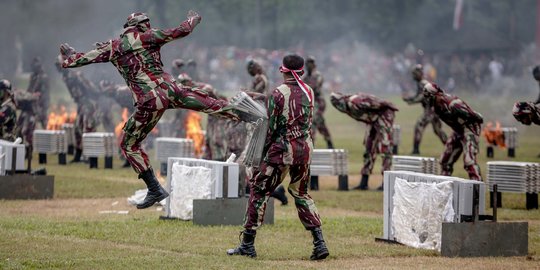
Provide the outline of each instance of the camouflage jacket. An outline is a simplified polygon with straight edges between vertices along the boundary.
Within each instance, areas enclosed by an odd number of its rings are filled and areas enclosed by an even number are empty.
[[[17,118],[16,113],[16,105],[11,97],[3,102],[0,106],[0,139],[10,141],[14,141],[16,138],[16,134],[15,134]]]
[[[421,103],[424,108],[429,107],[429,103],[424,97],[423,92],[423,88],[425,84],[429,83],[430,82],[424,79],[423,79],[421,80],[416,82],[417,90],[416,94],[412,97],[404,99],[407,103],[412,104],[417,103]]]
[[[36,112],[38,108],[37,109],[38,96],[36,96],[33,92],[29,92],[28,90],[21,89],[17,89],[14,91],[14,100],[15,98],[17,104],[17,108],[22,111],[32,114]]]
[[[476,135],[480,135],[481,125],[483,122],[483,118],[481,114],[473,110],[466,102],[455,96],[444,93],[438,93],[433,99],[434,112],[438,115],[441,120],[449,126],[456,132],[463,133],[465,129],[468,129]]]
[[[380,118],[390,113],[393,115],[393,112],[398,111],[394,104],[369,94],[361,93],[351,95],[343,95],[339,94],[337,98],[335,94],[332,95],[331,100],[333,106],[340,111],[347,114],[354,119],[371,125],[379,122]]]
[[[173,83],[175,82],[174,78],[163,70],[163,65],[161,58],[160,50],[162,46],[169,42],[186,36],[191,33],[194,28],[190,23],[190,20],[186,20],[177,27],[165,30],[157,29],[150,29],[144,32],[140,32],[136,27],[130,27],[126,28],[119,38],[108,41],[100,44],[97,48],[86,53],[75,53],[64,61],[63,67],[77,67],[93,63],[110,62],[116,67],[125,80],[132,92],[133,97],[137,104],[144,102],[145,95],[164,82]]]
[[[255,75],[252,83],[249,89],[248,88],[249,91],[263,94],[267,95],[269,88],[269,84],[267,76],[263,73],[261,73]]]
[[[30,82],[28,87],[28,91],[32,93],[36,92],[40,93],[37,104],[41,110],[47,110],[49,102],[49,80],[47,75],[42,69],[41,71],[32,73],[30,78]]]
[[[322,94],[322,86],[324,81],[322,75],[318,70],[314,70],[311,74],[305,73],[305,75],[302,79],[305,83],[309,85],[312,89],[316,100],[319,99],[324,98]]]
[[[81,71],[74,71],[63,69],[62,72],[62,76],[68,90],[74,101],[78,104],[85,102],[89,102],[97,96],[97,89],[95,85],[90,81],[82,75]]]
[[[299,86],[294,79],[285,82],[274,90],[268,98],[267,104],[269,121],[269,125],[263,154],[266,162],[273,164],[284,164],[288,165],[299,164],[309,164],[311,160],[313,145],[311,134],[313,107],[307,96]]]
[[[105,94],[106,95],[114,99],[118,105],[119,105],[124,108],[128,108],[128,110],[132,111],[133,109],[133,104],[134,104],[132,95],[130,90],[128,86],[123,85],[107,84],[106,86],[102,86],[102,90]]]

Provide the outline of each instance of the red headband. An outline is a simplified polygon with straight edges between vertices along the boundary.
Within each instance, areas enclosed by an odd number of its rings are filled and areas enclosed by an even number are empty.
[[[302,72],[304,67],[302,66],[300,69],[296,70],[292,70],[282,65],[281,65],[279,69],[281,73],[284,73],[291,72],[296,81],[300,87],[306,95],[307,96],[311,106],[313,106],[313,100],[312,96],[311,91],[308,90],[308,88],[298,75],[297,73],[300,72]]]

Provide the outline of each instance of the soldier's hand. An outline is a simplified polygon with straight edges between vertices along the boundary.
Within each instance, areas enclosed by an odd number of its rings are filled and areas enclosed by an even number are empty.
[[[202,19],[202,17],[196,12],[192,10],[190,10],[187,15],[188,20],[191,26],[194,27],[200,23]]]

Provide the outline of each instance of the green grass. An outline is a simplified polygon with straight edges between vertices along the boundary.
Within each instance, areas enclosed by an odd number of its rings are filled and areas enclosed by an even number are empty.
[[[139,210],[126,204],[126,198],[144,186],[132,170],[120,168],[121,162],[115,158],[113,171],[104,169],[101,158],[100,169],[89,170],[86,164],[59,166],[55,157],[49,155],[49,163],[45,166],[50,174],[55,175],[55,199],[43,201],[0,201],[0,268],[5,269],[260,269],[347,269],[370,268],[500,268],[537,268],[540,260],[540,210],[525,210],[525,195],[503,193],[503,209],[499,209],[499,219],[505,221],[525,220],[529,222],[529,257],[457,259],[442,258],[436,252],[374,242],[374,238],[382,235],[382,193],[373,191],[361,192],[357,191],[337,192],[337,180],[333,177],[321,177],[321,191],[311,192],[321,213],[324,233],[332,255],[324,262],[312,262],[308,260],[311,249],[311,237],[298,220],[294,206],[276,206],[274,225],[265,225],[259,231],[256,242],[259,257],[254,260],[241,257],[227,257],[224,252],[238,244],[239,226],[196,226],[186,221],[164,221],[157,219],[162,213],[155,209]],[[350,185],[357,185],[361,166],[365,126],[329,107],[325,116],[333,136],[335,146],[349,150]],[[508,159],[504,150],[495,149],[496,160],[527,160],[539,162],[540,144],[540,127],[523,127],[504,116],[500,119],[520,128],[520,146],[515,159]],[[408,106],[396,98],[390,98],[400,109],[395,122],[401,125],[403,135],[399,153],[409,153],[412,149],[412,134],[414,123],[421,111],[420,106]],[[422,155],[438,157],[443,148],[428,125],[421,148]],[[511,100],[500,101],[494,110],[481,100],[469,97],[470,104],[491,120],[500,108],[511,108]],[[375,188],[380,180],[380,161],[378,161],[370,185]],[[482,138],[481,152],[478,157],[485,177],[485,146]],[[98,214],[101,210],[130,210],[128,215]],[[461,159],[455,167],[455,175],[466,178]],[[316,146],[325,147],[319,136]]]

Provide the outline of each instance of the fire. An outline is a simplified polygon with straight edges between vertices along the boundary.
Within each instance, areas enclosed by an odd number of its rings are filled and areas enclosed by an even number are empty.
[[[124,126],[128,119],[128,109],[126,108],[124,108],[122,112],[122,121],[119,122],[115,127],[114,131],[119,145],[121,142],[123,131],[123,126]]]
[[[49,130],[60,130],[62,129],[62,125],[66,123],[74,123],[77,114],[74,112],[68,113],[65,107],[61,106],[59,110],[58,109],[51,111],[48,117],[47,125],[46,129]]]
[[[492,122],[488,122],[484,128],[482,132],[483,136],[485,137],[488,144],[501,147],[501,148],[505,148],[506,147],[505,142],[505,137],[502,129],[500,124],[497,120],[494,128]]]
[[[197,157],[201,156],[204,144],[204,135],[202,131],[201,124],[201,116],[197,113],[193,111],[188,111],[188,113],[185,122],[186,138],[191,139],[194,141],[195,154]]]

